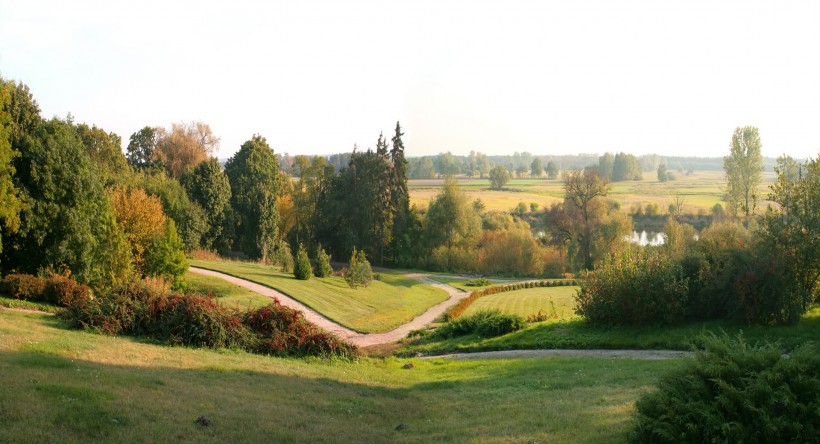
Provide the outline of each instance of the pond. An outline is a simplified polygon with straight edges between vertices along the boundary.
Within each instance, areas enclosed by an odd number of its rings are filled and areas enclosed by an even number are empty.
[[[642,246],[657,246],[665,244],[665,234],[658,232],[654,232],[640,231],[642,232],[633,231],[631,236],[625,236],[625,238],[628,242]]]

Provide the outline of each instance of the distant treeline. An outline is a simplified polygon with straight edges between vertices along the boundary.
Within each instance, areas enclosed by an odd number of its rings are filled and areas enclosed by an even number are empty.
[[[433,156],[407,157],[408,178],[413,179],[426,179],[454,175],[486,178],[493,167],[501,164],[515,177],[532,177],[533,165],[537,158],[543,169],[552,162],[560,171],[591,166],[599,166],[601,155],[594,153],[583,153],[571,155],[537,155],[526,152],[517,152],[511,155],[488,155],[476,152],[465,155],[455,155],[449,152],[443,153]],[[665,165],[670,172],[686,173],[710,171],[724,171],[722,157],[701,157],[663,156],[655,154],[635,156],[642,172],[657,172],[659,165]],[[352,153],[341,153],[324,156],[329,164],[335,166],[336,171],[348,166]],[[293,169],[295,157],[286,153],[280,156],[280,169],[285,172],[296,175]],[[764,171],[771,172],[776,162],[776,158],[764,158]]]

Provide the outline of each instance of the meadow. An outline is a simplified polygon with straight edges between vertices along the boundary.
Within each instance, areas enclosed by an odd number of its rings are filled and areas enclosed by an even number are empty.
[[[579,287],[575,286],[567,286],[563,287],[542,287],[499,293],[478,298],[473,304],[469,306],[462,316],[468,316],[482,310],[490,310],[497,309],[504,313],[516,314],[526,319],[529,315],[535,315],[540,312],[549,316],[556,320],[565,320],[575,318],[575,295]]]
[[[665,213],[669,205],[673,203],[677,195],[684,200],[684,211],[694,213],[702,210],[708,213],[715,204],[719,203],[725,207],[722,197],[726,181],[723,172],[696,172],[690,175],[676,172],[676,180],[661,183],[654,172],[644,172],[642,181],[625,181],[613,183],[608,197],[621,205],[622,211],[627,212],[635,205],[657,204],[661,213]],[[521,202],[526,203],[529,212],[529,203],[537,203],[541,209],[563,200],[563,181],[559,179],[551,180],[544,178],[523,178],[513,179],[501,190],[490,190],[488,179],[458,178],[459,188],[472,199],[480,198],[488,210],[511,211]],[[415,204],[420,208],[426,208],[432,198],[437,195],[443,183],[443,179],[409,180],[411,204]],[[757,190],[759,196],[765,199],[776,176],[771,172],[766,172]],[[758,204],[764,209],[771,202],[763,200]]]
[[[299,281],[295,279],[292,273],[283,273],[270,266],[257,263],[233,261],[191,260],[191,265],[225,273],[261,284],[277,290],[297,300],[328,318],[353,330],[364,333],[386,332],[409,321],[429,308],[448,298],[447,292],[395,273],[380,273],[381,280],[374,280],[370,286],[351,289],[343,278],[335,276]]]
[[[659,374],[676,366],[678,361],[615,360],[583,358],[457,361],[387,358],[363,358],[357,362],[267,357],[229,350],[218,351],[162,346],[126,337],[112,337],[66,329],[56,317],[0,311],[0,370],[5,375],[0,394],[0,442],[465,442],[623,442],[632,423],[633,402],[656,382]],[[210,425],[199,425],[195,420],[204,415]]]

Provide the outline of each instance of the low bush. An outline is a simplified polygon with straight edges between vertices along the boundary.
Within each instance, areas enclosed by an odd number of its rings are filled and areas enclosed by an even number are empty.
[[[44,281],[43,300],[59,306],[66,307],[73,305],[82,305],[92,299],[92,294],[90,288],[67,277],[59,275],[54,275]]]
[[[5,294],[14,299],[33,301],[42,301],[45,288],[45,281],[35,276],[24,274],[8,274],[0,283],[0,292]]]
[[[464,282],[464,285],[470,287],[477,287],[488,286],[492,284],[490,280],[486,278],[478,278],[474,279],[471,279]]]
[[[221,305],[214,298],[197,294],[188,294],[156,288],[149,282],[135,282],[105,296],[91,300],[86,303],[71,305],[62,315],[73,327],[92,330],[107,334],[123,334],[150,337],[167,343],[215,348],[237,348],[265,354],[354,358],[357,352],[357,348],[328,333],[306,320],[300,312],[283,306],[277,301],[270,305],[245,313]]]
[[[463,317],[450,321],[436,330],[436,333],[446,338],[471,334],[477,334],[484,337],[494,337],[520,330],[524,327],[524,321],[519,315],[502,313],[501,310],[484,310],[477,312],[472,315]]]
[[[681,442],[744,442],[755,443],[784,442],[820,442],[820,349],[815,346],[805,345],[784,357],[776,344],[749,345],[740,337],[735,339],[711,335],[700,338],[702,349],[697,351],[694,361],[686,363],[662,378],[657,391],[642,396],[636,403],[637,426],[629,437],[632,442],[674,443]]]

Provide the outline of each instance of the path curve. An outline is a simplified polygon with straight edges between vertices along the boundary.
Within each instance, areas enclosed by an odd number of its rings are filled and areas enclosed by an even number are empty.
[[[618,350],[596,349],[537,349],[535,350],[512,350],[449,354],[429,356],[420,356],[421,359],[446,359],[463,360],[486,359],[510,359],[533,358],[572,358],[576,357],[622,359],[661,360],[694,357],[694,352],[671,350]]]
[[[419,316],[389,332],[365,334],[356,332],[341,325],[331,320],[296,300],[272,288],[241,278],[215,271],[191,266],[188,270],[194,273],[220,278],[229,282],[273,299],[277,299],[283,305],[301,311],[307,320],[341,338],[359,347],[363,347],[394,342],[404,338],[410,331],[422,328],[433,321],[450,307],[470,295],[454,287],[431,280],[424,274],[414,273],[403,275],[429,285],[443,290],[450,295],[448,299],[430,308]]]

